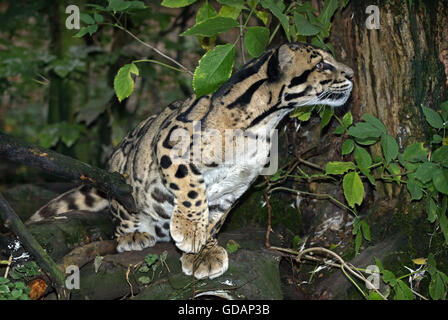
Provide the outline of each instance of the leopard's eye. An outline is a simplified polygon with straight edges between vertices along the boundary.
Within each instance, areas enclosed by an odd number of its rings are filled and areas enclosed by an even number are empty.
[[[332,70],[335,68],[332,65],[323,61],[322,61],[317,64],[316,63],[316,68],[320,71],[328,70]]]
[[[317,69],[321,71],[323,70],[324,66],[324,64],[322,60],[321,62],[319,62],[316,66]]]

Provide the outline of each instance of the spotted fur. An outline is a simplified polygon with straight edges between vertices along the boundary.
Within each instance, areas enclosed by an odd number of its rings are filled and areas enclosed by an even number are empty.
[[[353,71],[348,67],[336,61],[329,53],[309,45],[296,43],[282,45],[269,51],[245,65],[214,93],[200,97],[193,96],[182,102],[174,102],[159,114],[150,117],[141,123],[122,140],[110,158],[109,169],[126,175],[127,183],[132,186],[134,198],[138,208],[138,214],[131,214],[115,199],[106,200],[94,189],[82,187],[67,192],[40,209],[30,220],[35,221],[63,212],[75,209],[96,211],[110,206],[116,226],[117,251],[139,250],[152,246],[157,242],[174,240],[177,247],[184,252],[182,259],[183,272],[200,278],[221,276],[228,268],[228,259],[226,250],[219,246],[214,238],[232,205],[244,193],[266,165],[269,158],[271,132],[283,117],[299,106],[318,104],[337,106],[344,104],[351,93]],[[207,138],[207,130],[216,130],[223,135],[226,129],[241,130],[245,133],[243,143],[256,138],[263,147],[247,156],[236,155],[236,161],[230,164],[216,162],[222,142]],[[192,142],[183,159],[174,159],[184,151],[176,148],[180,132],[184,132]],[[194,148],[200,148],[201,158],[194,153]],[[199,125],[200,129],[196,132],[194,127]]]

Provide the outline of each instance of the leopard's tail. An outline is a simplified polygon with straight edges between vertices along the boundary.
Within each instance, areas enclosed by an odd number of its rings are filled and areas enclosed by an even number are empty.
[[[37,211],[28,219],[27,223],[37,222],[60,214],[75,210],[83,210],[97,212],[105,209],[109,206],[109,202],[105,194],[90,186],[84,185],[70,190],[52,200]]]

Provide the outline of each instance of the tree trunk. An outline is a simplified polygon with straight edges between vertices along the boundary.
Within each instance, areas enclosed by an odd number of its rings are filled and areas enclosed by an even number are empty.
[[[397,137],[401,147],[427,136],[428,127],[425,123],[423,114],[420,107],[422,105],[436,109],[446,99],[448,80],[447,65],[448,43],[448,0],[421,1],[408,1],[404,0],[367,2],[359,0],[352,0],[347,8],[336,16],[333,22],[332,40],[340,59],[355,69],[355,81],[351,109],[355,117],[359,119],[364,113],[369,113],[379,118],[386,126],[390,134]],[[379,29],[368,29],[365,22],[369,16],[365,9],[371,4],[375,4],[379,10]]]

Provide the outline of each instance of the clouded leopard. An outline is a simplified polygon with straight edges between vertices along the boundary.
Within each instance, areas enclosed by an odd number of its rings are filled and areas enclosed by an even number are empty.
[[[199,97],[193,96],[182,102],[171,103],[160,114],[151,116],[141,123],[124,138],[114,151],[109,162],[109,170],[125,174],[127,183],[133,188],[133,194],[138,210],[138,214],[131,214],[115,199],[106,199],[92,187],[82,186],[62,194],[37,211],[30,220],[37,221],[71,210],[83,210],[98,211],[110,207],[116,225],[117,251],[139,250],[153,246],[156,242],[173,240],[178,248],[183,251],[181,260],[184,273],[200,278],[214,278],[223,274],[228,268],[227,251],[216,243],[215,237],[233,203],[246,191],[268,162],[272,131],[284,116],[300,106],[319,104],[339,106],[346,102],[352,89],[353,70],[336,60],[327,52],[307,44],[293,43],[278,46],[246,64],[214,93]],[[254,139],[257,143],[257,148],[234,154],[233,161],[223,161],[229,146],[236,150],[242,144],[248,145]],[[242,140],[224,138],[230,132],[244,132]]]

